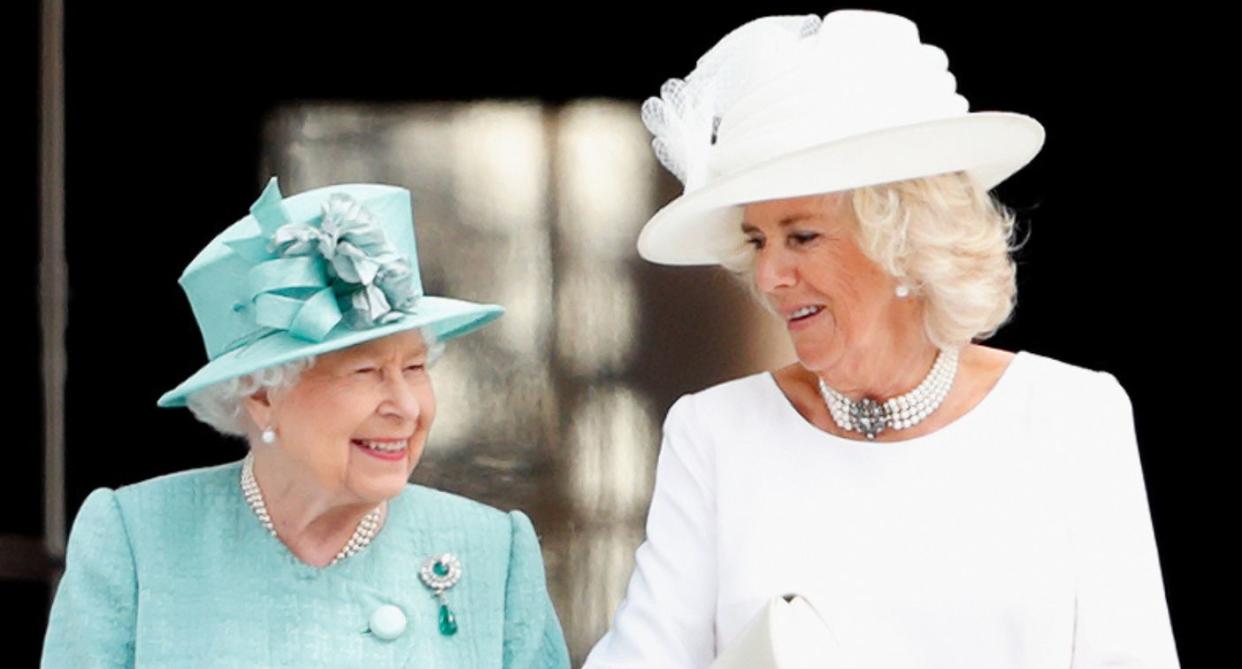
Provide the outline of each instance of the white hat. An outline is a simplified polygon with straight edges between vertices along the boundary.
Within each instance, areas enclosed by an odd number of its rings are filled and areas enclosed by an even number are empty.
[[[968,101],[956,92],[956,79],[947,69],[947,57],[941,49],[920,42],[916,25],[903,17],[874,11],[842,10],[824,16],[757,18],[733,31],[706,53],[686,80],[670,79],[662,88],[660,98],[649,98],[642,107],[642,119],[654,135],[655,155],[684,185],[684,193],[657,212],[644,226],[637,241],[640,255],[649,261],[673,265],[717,264],[740,243],[741,204],[831,192],[963,170],[988,191],[1032,160],[1044,144],[1044,128],[1030,116],[1007,112],[968,112]]]

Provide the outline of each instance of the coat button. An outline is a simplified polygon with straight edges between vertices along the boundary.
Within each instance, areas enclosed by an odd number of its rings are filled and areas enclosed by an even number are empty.
[[[387,641],[394,640],[403,634],[407,625],[407,619],[401,609],[393,605],[383,605],[374,611],[369,620],[370,631],[378,638]]]

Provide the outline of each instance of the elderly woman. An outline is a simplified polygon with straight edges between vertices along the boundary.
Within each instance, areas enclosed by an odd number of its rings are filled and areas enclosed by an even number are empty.
[[[360,184],[322,188],[284,199],[273,180],[247,216],[213,239],[181,277],[207,347],[211,362],[159,400],[161,407],[189,406],[197,417],[225,433],[244,437],[251,447],[241,462],[169,475],[118,489],[97,489],[85,500],[72,529],[64,574],[52,608],[42,659],[44,667],[214,666],[379,667],[568,667],[567,649],[546,589],[540,550],[531,522],[519,511],[504,513],[461,497],[406,483],[421,455],[436,412],[428,368],[441,342],[467,333],[500,316],[500,307],[421,295],[409,192],[390,186]]]
[[[889,669],[908,667],[1177,667],[1176,656],[1127,395],[1114,377],[1024,351],[1013,353],[976,344],[1008,320],[1014,305],[1013,219],[987,192],[1032,159],[1043,143],[1043,128],[1030,117],[1007,113],[968,113],[940,49],[920,43],[914,23],[877,12],[841,11],[823,17],[767,17],[741,26],[707,53],[687,80],[673,80],[642,109],[658,156],[684,183],[685,193],[649,220],[637,243],[644,258],[664,264],[720,264],[740,270],[767,307],[785,322],[798,363],[684,396],[668,412],[647,529],[624,601],[585,667],[703,667],[731,653],[760,624],[780,625],[780,616],[761,617],[787,594],[801,595],[819,615],[822,655],[780,665]]]

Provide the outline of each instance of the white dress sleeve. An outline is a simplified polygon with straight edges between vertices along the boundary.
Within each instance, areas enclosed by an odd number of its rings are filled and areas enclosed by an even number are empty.
[[[672,407],[667,415],[647,524],[647,538],[637,551],[635,567],[623,601],[615,613],[611,629],[596,645],[584,663],[584,669],[661,668],[707,667],[715,653],[716,543],[714,456],[704,445],[704,435],[696,432],[694,397],[684,395]]]
[[[1169,669],[1179,667],[1139,456],[1130,400],[1114,376],[1101,371],[1090,400],[1091,424],[1082,426],[1087,437],[1070,457],[1076,496],[1071,512],[1071,527],[1077,576],[1072,669]]]

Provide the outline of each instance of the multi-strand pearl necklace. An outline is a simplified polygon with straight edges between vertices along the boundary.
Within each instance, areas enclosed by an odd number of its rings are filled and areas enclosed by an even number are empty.
[[[243,461],[241,472],[241,488],[246,501],[261,523],[273,537],[279,539],[270,516],[267,510],[253,471],[253,453],[248,453]],[[346,544],[337,554],[328,566],[334,565],[341,560],[355,555],[370,543],[378,531],[382,505],[378,505],[365,515]]]
[[[927,376],[916,388],[905,394],[880,403],[870,398],[864,398],[856,402],[829,387],[822,378],[818,379],[820,393],[835,422],[842,430],[860,432],[870,441],[886,429],[906,429],[919,423],[938,408],[947,395],[953,383],[958,365],[958,354],[956,350],[941,350]]]

